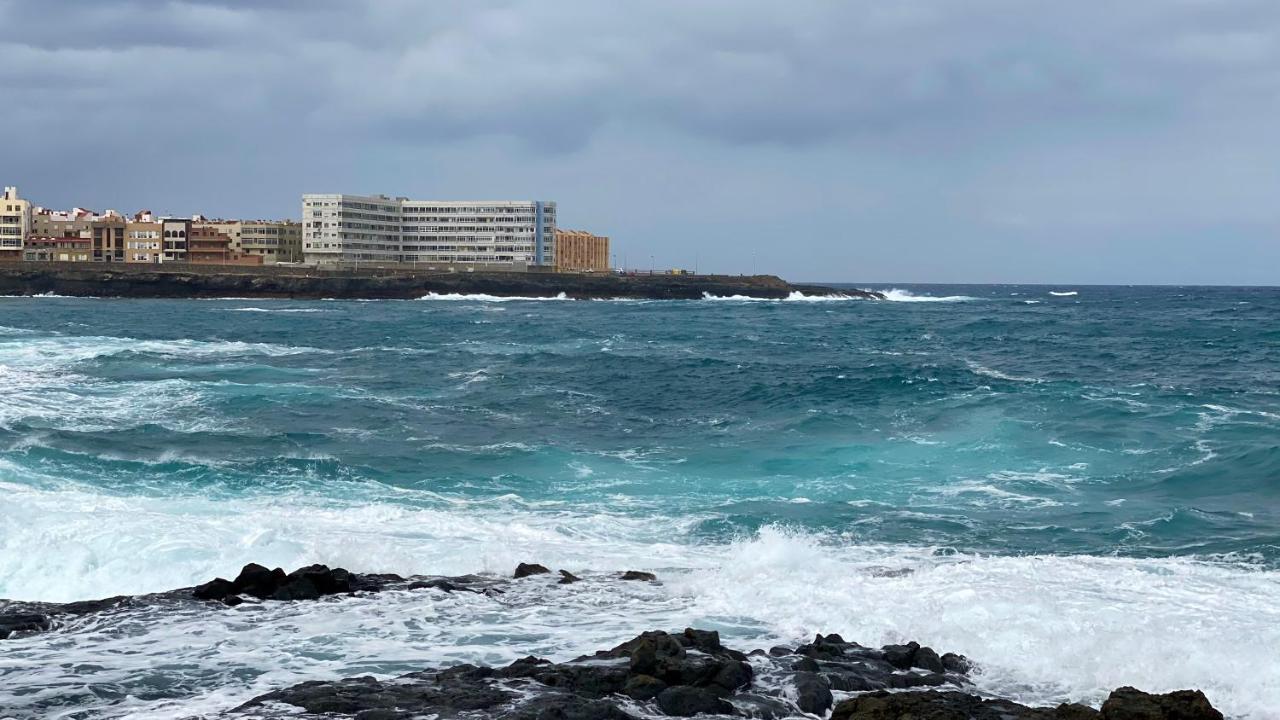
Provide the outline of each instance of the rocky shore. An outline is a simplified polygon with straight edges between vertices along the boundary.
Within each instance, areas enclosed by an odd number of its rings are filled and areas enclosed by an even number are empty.
[[[1099,709],[1077,704],[1035,708],[975,694],[969,674],[979,666],[974,660],[914,643],[868,648],[834,634],[820,635],[804,644],[746,651],[725,647],[716,631],[688,628],[681,631],[651,630],[608,649],[561,663],[530,656],[502,667],[467,665],[425,669],[392,679],[363,677],[307,682],[256,697],[221,715],[226,718],[350,718],[356,720],[472,719],[523,720],[620,720],[671,717],[862,720],[1223,720],[1198,689],[1153,695],[1130,687],[1114,690]],[[213,613],[246,603],[298,603],[334,596],[391,591],[501,595],[518,583],[575,584],[584,578],[533,563],[522,564],[509,576],[412,577],[360,574],[316,564],[290,572],[250,564],[232,580],[217,578],[198,586],[154,595],[65,604],[0,602],[0,640],[20,638],[54,630],[69,619],[139,606],[173,606]],[[593,576],[592,581],[660,583],[652,573],[625,570]]]
[[[572,299],[700,299],[706,296],[781,299],[795,294],[883,299],[880,293],[856,290],[836,290],[828,287],[792,284],[774,276],[654,275],[573,274],[536,272],[417,272],[405,270],[324,271],[310,268],[272,266],[259,268],[208,266],[183,266],[20,263],[0,266],[0,295],[34,295],[49,294],[86,297],[172,298],[385,299],[414,299],[434,294],[451,294],[549,298],[562,295]]]

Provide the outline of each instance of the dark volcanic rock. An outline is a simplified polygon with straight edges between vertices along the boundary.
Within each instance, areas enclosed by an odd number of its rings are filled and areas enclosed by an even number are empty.
[[[239,605],[243,594],[262,600],[269,599],[283,601],[313,600],[327,595],[348,594],[361,591],[377,591],[389,584],[404,581],[397,575],[355,575],[342,568],[331,569],[324,565],[311,565],[287,574],[280,568],[272,570],[258,564],[250,563],[244,567],[234,581],[218,578],[194,588],[191,595],[197,599],[222,602],[228,605]]]
[[[717,632],[687,629],[680,633],[648,631],[611,649],[559,664],[531,656],[497,669],[467,665],[417,673],[382,682],[367,678],[305,684],[259,697],[231,714],[236,717],[394,719],[419,718],[509,720],[633,720],[639,711],[646,715],[774,718],[820,717],[831,711],[830,720],[1222,720],[1200,692],[1188,691],[1155,696],[1125,687],[1113,693],[1101,712],[1081,705],[1063,705],[1056,708],[1029,708],[1006,700],[986,699],[961,691],[887,691],[941,682],[964,686],[968,679],[954,673],[934,671],[929,667],[949,664],[917,643],[875,649],[844,641],[839,635],[817,636],[814,642],[792,651],[782,647],[748,656],[722,645]],[[834,705],[834,690],[869,691]]]
[[[520,563],[515,570],[513,577],[519,579],[534,575],[547,574],[551,571],[544,566],[539,564],[534,564]]]
[[[581,581],[581,578],[563,569],[558,571],[561,576],[560,584],[572,584]]]
[[[655,574],[641,571],[628,570],[621,574],[620,579],[628,581],[655,581],[657,578]]]
[[[1222,714],[1213,708],[1203,693],[1198,690],[1184,690],[1162,695],[1152,695],[1130,687],[1124,687],[1113,691],[1101,708],[1102,720],[1223,720]]]
[[[730,715],[734,713],[734,706],[706,689],[686,686],[668,688],[657,695],[657,703],[660,709],[668,715],[679,717],[690,717],[700,714],[719,715]]]
[[[36,613],[14,613],[10,614],[0,614],[0,639],[7,639],[13,635],[21,633],[40,632],[47,630],[51,627],[51,621],[47,615]]]

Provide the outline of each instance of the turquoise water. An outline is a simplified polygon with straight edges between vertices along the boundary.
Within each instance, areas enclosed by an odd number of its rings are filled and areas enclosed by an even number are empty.
[[[1275,656],[1232,657],[1240,637],[1280,642],[1280,289],[949,286],[895,289],[891,301],[500,302],[468,298],[397,302],[147,301],[43,297],[0,299],[0,598],[59,601],[170,589],[229,574],[248,561],[290,566],[322,561],[364,571],[427,573],[507,572],[522,559],[583,570],[652,569],[669,579],[655,594],[509,612],[525,629],[495,631],[491,609],[459,608],[450,623],[467,631],[432,630],[432,644],[472,648],[442,655],[393,634],[345,658],[302,653],[284,662],[249,644],[240,653],[258,689],[360,669],[390,672],[433,662],[593,650],[556,631],[570,617],[590,617],[603,646],[629,628],[700,621],[747,640],[799,638],[823,630],[869,643],[911,637],[988,662],[990,688],[1035,701],[1096,698],[1106,685],[1201,686],[1238,717],[1266,717],[1280,702]],[[120,716],[167,717],[174,707],[219,707],[235,694],[213,670],[179,692],[163,693]],[[81,652],[30,638],[12,673]],[[290,674],[255,670],[254,651]],[[1135,648],[1164,662],[1132,662]]]

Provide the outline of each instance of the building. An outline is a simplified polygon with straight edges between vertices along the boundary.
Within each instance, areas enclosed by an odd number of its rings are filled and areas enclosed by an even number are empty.
[[[125,234],[128,223],[125,218],[114,211],[110,210],[93,220],[90,227],[91,232],[93,261],[104,262],[125,262]]]
[[[569,230],[557,230],[555,234],[555,266],[557,270],[573,272],[606,272],[610,271],[609,250],[609,238],[583,231]]]
[[[164,247],[163,256],[163,262],[187,262],[188,237],[192,226],[192,221],[187,219],[166,218],[161,222]]]
[[[146,263],[155,264],[163,262],[164,251],[163,232],[164,223],[153,217],[149,211],[143,211],[134,216],[133,220],[126,224],[125,233],[125,263]]]
[[[81,208],[76,208],[68,212],[51,210],[43,208],[34,208],[31,227],[23,252],[23,261],[46,262],[87,262],[93,259],[92,229],[94,220],[98,217],[94,212]]]
[[[29,201],[20,198],[17,187],[5,187],[3,195],[0,199],[0,261],[18,261],[22,259],[24,243],[31,230],[32,214],[32,207]]]
[[[238,221],[212,221],[208,224],[231,239],[231,252],[260,256],[264,264],[274,264],[278,262],[301,262],[301,224],[290,221]]]
[[[232,249],[232,239],[212,224],[193,222],[187,234],[187,262],[191,264],[206,264],[252,266],[264,264],[262,255],[249,255]]]
[[[555,259],[556,204],[548,201],[440,201],[355,195],[309,194],[303,196],[303,258],[308,264],[334,264],[343,262],[473,264],[493,264],[554,266]]]

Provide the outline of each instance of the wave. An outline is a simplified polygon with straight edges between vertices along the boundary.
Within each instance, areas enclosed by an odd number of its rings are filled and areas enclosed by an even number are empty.
[[[562,292],[555,296],[547,297],[517,296],[497,296],[485,294],[467,294],[451,293],[443,294],[431,293],[418,299],[421,300],[462,301],[481,302],[509,302],[532,301],[568,301],[573,300],[566,293]]]
[[[855,296],[842,294],[824,295],[809,295],[799,291],[792,291],[786,298],[766,298],[742,295],[733,295],[725,296],[715,295],[709,292],[704,292],[702,299],[706,301],[753,302],[769,303],[792,302],[809,303],[832,302],[842,302],[862,299]]]
[[[1049,295],[1060,297],[1069,297],[1078,295],[1078,291],[1049,291]]]
[[[981,299],[970,296],[944,296],[916,295],[910,291],[896,288],[880,291],[885,295],[885,299],[894,302],[960,302],[975,301]]]
[[[326,309],[316,308],[271,308],[247,307],[245,308],[231,308],[227,310],[230,312],[244,312],[267,313],[321,313],[330,312]]]
[[[601,509],[536,508],[513,495],[473,502],[453,498],[430,505],[427,497],[365,497],[325,501],[312,496],[261,496],[219,501],[196,497],[119,497],[68,486],[51,492],[0,482],[0,518],[6,518],[7,552],[0,557],[0,595],[59,600],[186,587],[254,561],[291,568],[316,561],[369,571],[507,574],[519,561],[535,561],[581,574],[626,568],[658,572],[663,584],[583,583],[568,591],[550,582],[514,585],[498,604],[485,596],[396,593],[324,603],[270,606],[253,611],[255,632],[236,631],[242,612],[196,613],[158,617],[128,634],[85,627],[93,642],[43,645],[40,637],[9,643],[25,660],[7,679],[11,688],[48,681],[62,673],[69,688],[86,683],[76,670],[39,669],[95,667],[124,681],[150,663],[239,674],[191,702],[227,708],[264,689],[242,679],[281,684],[369,672],[393,674],[436,663],[505,662],[527,654],[565,659],[651,628],[709,625],[748,648],[800,642],[818,632],[836,632],[870,645],[914,639],[980,662],[979,690],[1036,705],[1070,700],[1096,703],[1114,686],[1133,685],[1155,692],[1198,686],[1229,716],[1263,718],[1280,703],[1280,687],[1273,682],[1273,649],[1280,646],[1280,573],[1243,565],[1192,560],[1072,556],[988,556],[897,545],[870,545],[770,526],[728,545],[689,542],[692,518],[618,514]],[[206,631],[220,638],[219,655],[182,639]],[[27,701],[0,690],[0,703]],[[296,642],[275,642],[286,627]],[[341,658],[320,649],[343,646]]]

